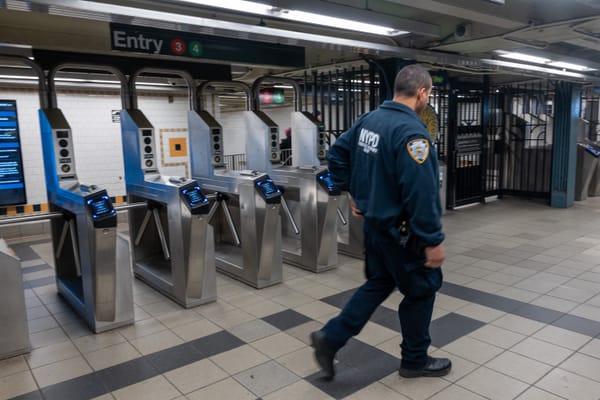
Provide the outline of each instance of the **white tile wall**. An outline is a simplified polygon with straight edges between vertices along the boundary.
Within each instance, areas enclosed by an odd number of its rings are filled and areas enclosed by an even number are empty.
[[[121,101],[117,92],[99,92],[59,91],[57,98],[58,104],[72,128],[77,172],[81,183],[93,183],[105,188],[111,196],[125,195],[125,189],[120,124],[112,122],[111,111],[121,109]],[[47,202],[43,164],[38,114],[39,100],[37,90],[0,88],[0,99],[15,99],[17,102],[28,204],[34,204]],[[155,139],[158,144],[160,129],[187,129],[188,98],[184,96],[169,96],[161,94],[143,95],[138,98],[138,105],[153,125],[155,129]],[[217,111],[217,118],[224,128],[224,154],[234,154],[245,153],[246,138],[243,112],[228,112],[220,115]],[[266,113],[279,125],[282,138],[285,129],[291,125],[292,106],[265,109]],[[161,168],[161,172],[168,175],[185,175],[185,167],[177,166]],[[189,157],[185,158],[182,162],[189,162]],[[160,167],[162,161],[158,153]]]
[[[80,182],[90,182],[105,188],[111,196],[125,195],[123,158],[120,131],[120,124],[112,122],[111,111],[121,109],[121,101],[118,93],[89,93],[69,91],[58,93],[57,101],[72,129],[77,172]],[[17,103],[28,204],[47,203],[38,113],[39,99],[37,91],[26,89],[14,89],[0,88],[0,99],[15,99]],[[160,129],[187,128],[187,118],[188,102],[186,97],[174,97],[170,103],[167,95],[142,95],[139,99],[139,106],[154,125],[157,143]],[[185,169],[181,167],[165,168],[163,173],[181,175]]]
[[[246,136],[244,116],[242,112],[228,112],[222,114],[218,120],[223,127],[224,136],[223,140],[224,144],[224,154],[236,154],[245,153]],[[279,108],[270,108],[263,111],[279,126],[280,138],[284,138],[284,132],[286,128],[291,126],[291,117],[292,107],[283,107]]]

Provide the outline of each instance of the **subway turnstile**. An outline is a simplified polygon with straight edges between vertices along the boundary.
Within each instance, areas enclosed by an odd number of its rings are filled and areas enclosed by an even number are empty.
[[[256,288],[262,288],[282,282],[281,231],[281,219],[280,215],[281,191],[267,174],[253,170],[233,171],[226,168],[223,158],[223,128],[209,112],[192,110],[188,115],[191,169],[193,178],[202,183],[204,189],[220,192],[216,202],[211,211],[212,224],[215,228],[216,248],[216,264],[219,271]],[[231,85],[240,87],[247,92],[249,102],[249,89],[245,85],[232,82],[207,82],[199,88],[200,98],[209,84]],[[221,206],[221,213],[216,214],[217,206]]]
[[[340,190],[332,184],[326,164],[327,144],[323,125],[311,113],[299,111],[301,98],[297,82],[291,79],[272,77],[264,77],[256,81],[253,86],[253,110],[246,113],[247,138],[246,147],[246,161],[249,168],[266,171],[283,190],[283,205],[289,208],[292,218],[283,219],[283,258],[286,262],[313,272],[321,272],[337,266],[337,219],[345,225],[346,219],[339,207]],[[291,115],[292,142],[291,163],[281,163],[279,155],[279,129],[276,123],[264,112],[259,109],[259,87],[265,81],[281,84],[291,84],[295,90],[295,111]]]
[[[214,244],[213,229],[209,223],[210,202],[204,195],[198,182],[184,177],[171,177],[161,175],[158,170],[153,126],[137,106],[135,83],[140,74],[151,70],[142,70],[132,77],[130,82],[131,98],[131,108],[121,111],[121,121],[127,195],[130,202],[147,202],[147,208],[130,211],[129,216],[130,234],[132,243],[133,269],[136,277],[167,296],[186,308],[195,306],[216,300],[216,276],[214,260]],[[189,92],[194,92],[195,88],[191,87]]]
[[[337,241],[339,253],[355,258],[364,259],[364,253],[363,220],[353,215],[351,211],[351,197],[349,193],[345,192],[340,197],[340,208],[348,217],[347,224],[339,226],[337,234]]]
[[[48,77],[49,105],[43,105],[39,112],[49,209],[63,215],[63,219],[54,219],[50,221],[58,291],[81,316],[95,333],[132,323],[134,319],[131,270],[131,261],[127,240],[117,234],[117,221],[116,212],[106,191],[93,185],[82,184],[78,181],[74,156],[73,133],[61,110],[57,108],[54,79],[57,70],[73,66],[61,65],[50,72]],[[94,70],[109,70],[124,80],[119,72],[106,67],[74,66]]]
[[[24,290],[22,277],[23,273],[19,259],[13,254],[11,250],[1,238],[0,241],[0,301],[3,305],[0,309],[0,323],[2,326],[2,335],[0,335],[0,360],[29,352],[31,346],[30,343]]]

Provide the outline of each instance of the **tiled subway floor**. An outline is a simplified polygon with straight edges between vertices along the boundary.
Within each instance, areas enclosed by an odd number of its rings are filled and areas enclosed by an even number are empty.
[[[25,280],[30,334],[33,350],[27,355],[0,361],[0,399],[267,399],[431,399],[435,400],[506,399],[532,400],[545,399],[600,400],[600,197],[583,202],[568,210],[552,209],[541,203],[509,199],[448,213],[444,220],[448,258],[444,267],[445,283],[437,299],[432,323],[433,355],[450,357],[455,365],[449,377],[406,380],[397,375],[400,336],[396,310],[401,295],[390,295],[363,331],[338,354],[337,376],[333,382],[322,382],[307,336],[335,314],[363,279],[362,261],[340,256],[339,268],[318,275],[285,265],[283,285],[257,290],[218,274],[218,301],[186,311],[139,281],[134,282],[136,324],[94,336],[56,293],[48,237],[29,237],[9,242],[21,258]]]

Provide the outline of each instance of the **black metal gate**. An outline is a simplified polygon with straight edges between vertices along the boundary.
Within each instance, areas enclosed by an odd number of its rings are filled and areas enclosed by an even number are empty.
[[[359,116],[378,107],[381,101],[380,96],[380,73],[374,65],[370,64],[351,68],[337,69],[333,71],[305,73],[302,86],[303,92],[303,110],[319,116],[324,124],[331,143],[331,136],[337,136],[349,128]]]
[[[450,94],[449,101],[448,124],[448,175],[449,181],[448,206],[452,208],[471,203],[483,201],[485,195],[484,190],[483,178],[485,169],[484,162],[484,137],[482,113],[484,93],[476,90],[465,91],[453,90]]]
[[[505,92],[506,127],[505,132],[503,193],[531,197],[549,197],[551,189],[553,122],[553,106],[554,90],[549,81],[542,81],[498,89]]]
[[[580,118],[581,124],[580,129],[582,130],[580,139],[586,139],[595,142],[600,142],[600,93],[596,93],[593,88],[588,88],[582,93],[581,102],[581,114]]]

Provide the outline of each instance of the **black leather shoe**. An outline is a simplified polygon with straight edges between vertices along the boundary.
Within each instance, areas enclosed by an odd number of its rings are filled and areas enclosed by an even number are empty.
[[[335,377],[334,362],[335,351],[331,349],[325,340],[325,334],[321,331],[316,331],[311,333],[310,337],[311,339],[311,345],[315,350],[315,357],[317,362],[325,374],[325,380],[331,380]]]
[[[405,378],[428,377],[439,377],[447,375],[451,371],[452,364],[450,360],[446,358],[438,358],[428,357],[428,361],[426,365],[419,369],[399,368],[399,375]]]

